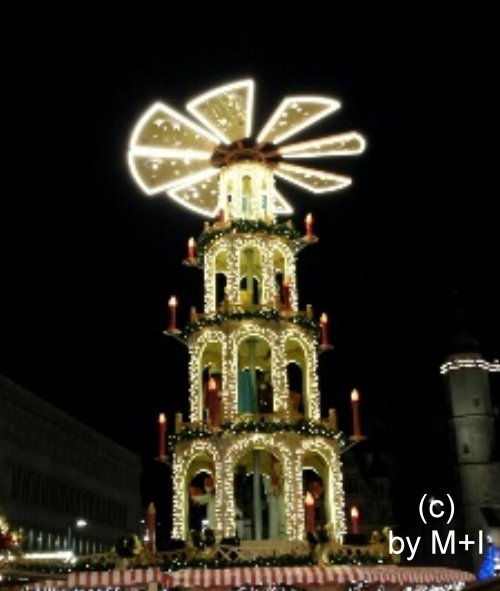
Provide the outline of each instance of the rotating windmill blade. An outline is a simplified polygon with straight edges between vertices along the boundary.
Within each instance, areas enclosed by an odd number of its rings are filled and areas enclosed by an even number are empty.
[[[302,131],[340,108],[340,102],[331,98],[311,96],[286,97],[273,113],[256,138],[252,138],[252,122],[254,98],[254,82],[247,79],[220,86],[203,94],[187,103],[187,111],[197,119],[198,124],[163,103],[154,103],[140,118],[133,131],[130,142],[128,160],[133,177],[144,192],[151,195],[163,192],[182,205],[204,216],[213,217],[222,209],[228,218],[267,219],[280,215],[292,213],[292,208],[274,186],[274,175],[314,193],[323,193],[338,190],[350,184],[351,178],[289,162],[295,160],[360,154],[366,147],[362,136],[354,131],[282,146],[284,141]]]

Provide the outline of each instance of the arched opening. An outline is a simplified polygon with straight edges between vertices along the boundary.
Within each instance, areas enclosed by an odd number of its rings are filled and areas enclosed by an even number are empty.
[[[259,249],[255,247],[247,247],[241,250],[240,263],[240,304],[245,308],[250,308],[262,304],[262,271],[261,254]]]
[[[236,530],[239,537],[244,540],[278,539],[285,537],[285,515],[283,495],[283,469],[281,463],[275,455],[265,449],[253,449],[243,454],[236,462],[234,473],[234,484],[236,524]]]
[[[216,308],[220,309],[224,303],[227,298],[227,294],[226,290],[227,286],[227,278],[225,273],[216,273],[215,278],[215,291],[216,295],[215,296]]]
[[[211,342],[206,343],[201,357],[200,378],[200,409],[201,415],[198,419],[208,422],[211,426],[218,427],[222,419],[222,402],[221,398],[222,380],[222,344],[219,342]]]
[[[275,249],[273,252],[273,264],[275,283],[275,306],[278,308],[286,304],[285,303],[286,295],[284,285],[286,274],[285,258],[280,250]]]
[[[194,458],[190,464],[186,476],[187,489],[186,514],[186,529],[190,534],[192,540],[196,540],[196,533],[202,532],[208,528],[214,531],[215,527],[215,494],[213,462],[207,455],[201,455]]]
[[[240,281],[240,301],[244,308],[251,307],[260,304],[260,284],[258,279],[254,276],[251,280],[247,277],[243,277]],[[249,281],[250,281],[251,289],[249,290],[247,286]]]
[[[241,342],[238,348],[238,411],[243,414],[248,413],[259,414],[272,412],[274,403],[271,381],[271,349],[267,341],[260,337],[248,337]]]
[[[304,402],[302,393],[303,389],[303,376],[301,367],[294,362],[289,362],[286,367],[286,371],[289,394],[290,411],[293,416],[304,415]]]
[[[253,189],[252,185],[253,185],[251,176],[247,175],[244,175],[241,180],[242,209],[244,218],[251,217]]]
[[[286,368],[286,372],[289,395],[289,405],[291,414],[295,416],[301,415],[309,418],[308,397],[307,362],[303,345],[296,339],[290,338],[285,342]]]
[[[330,520],[330,509],[327,502],[328,494],[329,470],[323,456],[316,452],[310,452],[304,456],[302,473],[304,504],[304,512],[305,534],[309,540],[312,536],[317,539],[326,535],[325,528]]]
[[[215,259],[215,305],[217,309],[223,304],[226,298],[227,276],[228,256],[227,251],[223,250],[218,253]]]

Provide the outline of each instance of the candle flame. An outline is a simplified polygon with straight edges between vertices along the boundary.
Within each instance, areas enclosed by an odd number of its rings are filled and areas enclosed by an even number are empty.
[[[213,391],[214,391],[217,389],[217,385],[216,380],[212,377],[211,376],[208,382],[208,390]]]
[[[312,225],[313,221],[313,217],[311,213],[308,213],[305,218],[305,221],[306,225]]]
[[[358,390],[357,389],[353,389],[351,393],[351,401],[356,402],[360,400],[360,395]]]
[[[323,325],[327,324],[328,320],[327,314],[326,313],[322,313],[320,317],[320,325]]]
[[[313,506],[314,504],[314,498],[312,494],[308,491],[307,490],[305,497],[305,504],[308,506]]]
[[[164,413],[160,413],[162,414],[159,414],[158,422],[161,424],[166,423],[166,415]]]
[[[190,248],[194,248],[195,244],[195,239],[192,237],[190,237],[188,241],[188,245]]]
[[[289,287],[290,285],[290,281],[288,277],[285,277],[283,280],[283,286],[285,287]]]
[[[351,517],[351,518],[356,519],[360,518],[359,517],[359,511],[357,507],[356,506],[352,506],[350,511]]]
[[[171,296],[169,300],[168,301],[168,305],[171,307],[176,307],[177,305],[177,298],[175,296]]]

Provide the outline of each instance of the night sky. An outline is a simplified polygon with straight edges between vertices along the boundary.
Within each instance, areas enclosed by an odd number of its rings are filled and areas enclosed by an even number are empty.
[[[481,351],[489,360],[500,357],[500,313],[498,153],[493,130],[498,124],[497,64],[491,16],[477,13],[391,12],[340,14],[332,4],[332,14],[293,15],[293,23],[287,30],[280,17],[260,14],[265,9],[254,3],[232,15],[218,6],[204,12],[138,7],[108,20],[97,14],[70,13],[57,15],[31,13],[8,24],[18,40],[4,51],[4,167],[1,244],[0,372],[151,461],[156,453],[156,413],[187,410],[187,353],[180,343],[161,336],[166,323],[168,295],[176,294],[180,301],[179,318],[187,320],[189,306],[202,304],[202,272],[182,266],[188,237],[202,231],[203,219],[163,197],[145,198],[131,179],[125,157],[129,135],[139,114],[155,100],[162,100],[182,112],[186,101],[214,86],[248,76],[257,80],[256,129],[260,128],[284,95],[316,93],[340,99],[343,108],[299,138],[357,129],[367,138],[368,148],[363,156],[319,162],[325,169],[354,176],[352,187],[332,195],[314,196],[284,183],[280,188],[296,208],[295,226],[302,229],[305,213],[313,212],[319,243],[301,252],[298,269],[301,308],[312,302],[316,313],[328,312],[334,350],[321,356],[319,369],[324,411],[337,406],[341,427],[350,431],[349,392],[355,386],[361,391],[363,424],[373,450],[392,454],[395,468],[394,488],[400,500],[413,492],[448,486],[447,415],[439,365],[451,351],[456,318],[479,338]]]

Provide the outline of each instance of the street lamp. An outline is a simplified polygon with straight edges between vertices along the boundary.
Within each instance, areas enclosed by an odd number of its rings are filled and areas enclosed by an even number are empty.
[[[73,544],[72,533],[73,529],[72,524],[71,522],[68,526],[67,535],[67,540],[68,550],[74,550],[72,546]],[[84,518],[79,518],[74,521],[74,526],[79,529],[86,527],[88,523],[87,522]]]

